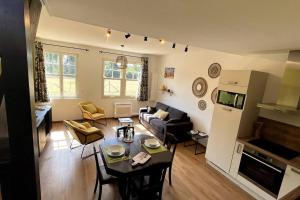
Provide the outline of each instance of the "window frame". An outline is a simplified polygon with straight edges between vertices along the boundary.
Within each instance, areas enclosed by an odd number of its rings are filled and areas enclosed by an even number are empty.
[[[104,77],[105,65],[105,61],[108,61],[115,62],[115,59],[111,58],[103,58],[102,63],[102,76],[101,74],[102,80],[102,88],[101,86],[102,93],[102,98],[107,99],[132,99],[136,99],[136,96],[126,96],[126,80],[127,82],[126,75],[126,69],[120,69],[120,73],[121,75],[120,79],[110,78],[106,78]],[[113,80],[120,80],[120,94],[119,96],[115,96],[105,95],[104,92],[104,83],[106,79]],[[142,65],[142,63],[137,61],[129,60],[128,63],[131,64],[138,64]],[[139,83],[141,76],[141,70],[140,72],[140,76],[138,80],[137,80]]]
[[[44,58],[47,52],[48,53],[54,53],[59,55],[59,74],[57,75],[50,75],[52,74],[47,75],[47,73],[45,69],[46,82],[47,80],[47,76],[52,76],[57,77],[59,78],[60,88],[60,95],[58,96],[50,96],[49,92],[48,94],[50,99],[74,99],[78,98],[78,83],[77,85],[78,77],[78,54],[74,53],[65,52],[59,51],[46,50],[45,52],[44,50]],[[63,58],[65,55],[69,56],[73,56],[75,57],[76,75],[74,76],[75,78],[75,95],[73,96],[68,96],[64,95],[64,85],[63,81],[65,76],[67,77],[72,75],[64,75],[64,67]],[[46,59],[44,59],[44,64],[46,69]]]

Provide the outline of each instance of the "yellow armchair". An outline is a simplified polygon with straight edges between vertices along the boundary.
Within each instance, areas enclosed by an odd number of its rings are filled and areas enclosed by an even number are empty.
[[[83,157],[83,153],[86,146],[87,145],[91,143],[95,142],[105,137],[101,129],[99,129],[90,125],[88,122],[80,123],[70,120],[64,120],[64,124],[69,133],[71,134],[73,138],[70,145],[70,149],[73,149],[77,147],[72,147],[72,144],[74,139],[80,143],[82,145],[84,145],[83,148],[81,155],[81,159],[86,158],[94,154],[92,154],[88,156]]]
[[[84,101],[86,102],[80,102],[79,105],[80,109],[82,113],[83,119],[84,119],[101,124],[106,126],[107,125],[107,121],[104,109],[97,106],[93,103],[89,101]],[[105,120],[105,123],[100,123],[100,120],[103,119]]]

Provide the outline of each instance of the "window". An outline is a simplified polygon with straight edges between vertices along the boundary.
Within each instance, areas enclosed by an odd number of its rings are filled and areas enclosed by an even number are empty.
[[[75,55],[67,54],[52,52],[45,52],[45,69],[47,85],[48,91],[50,98],[69,97],[73,97],[77,96],[76,87],[77,62],[77,58]]]
[[[105,62],[104,60],[104,69],[103,74],[104,84],[103,92],[104,96],[115,97],[136,97],[139,85],[140,76],[141,72],[141,64],[139,63],[132,64],[128,64],[126,69],[119,69],[119,67],[115,62],[106,60]]]
[[[127,96],[136,97],[139,85],[140,76],[141,72],[141,64],[129,64],[127,65],[126,74],[126,86],[125,95]]]
[[[121,94],[121,71],[117,65],[117,64],[111,61],[104,61],[104,96],[120,96]]]

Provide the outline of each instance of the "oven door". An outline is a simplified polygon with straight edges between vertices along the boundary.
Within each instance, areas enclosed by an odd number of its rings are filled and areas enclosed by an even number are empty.
[[[256,156],[244,151],[242,155],[241,161],[238,174],[245,178],[262,189],[266,192],[275,197],[277,197],[282,181],[284,174],[284,170],[267,163],[262,159]]]

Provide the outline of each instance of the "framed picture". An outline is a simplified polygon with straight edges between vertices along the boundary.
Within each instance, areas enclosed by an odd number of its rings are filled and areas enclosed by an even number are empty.
[[[175,68],[171,67],[166,67],[165,69],[164,78],[174,79],[174,76]]]

